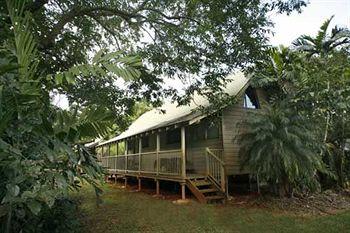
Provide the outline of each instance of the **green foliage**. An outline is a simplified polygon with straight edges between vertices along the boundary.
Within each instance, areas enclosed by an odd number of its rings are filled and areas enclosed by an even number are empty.
[[[78,205],[79,205],[78,201],[70,198],[61,198],[56,200],[53,206],[50,208],[46,206],[43,206],[40,212],[36,215],[27,216],[27,218],[21,220],[20,224],[15,224],[12,230],[14,232],[20,232],[21,230],[25,233],[29,232],[42,233],[59,233],[63,232],[68,233],[72,233],[81,232],[81,224],[78,218],[79,218]]]
[[[97,195],[101,192],[98,186],[104,172],[94,156],[84,145],[85,140],[106,135],[111,124],[112,114],[103,107],[99,106],[92,106],[81,108],[74,106],[69,110],[58,109],[50,103],[50,93],[53,88],[64,88],[80,76],[85,76],[84,72],[96,72],[96,75],[102,75],[108,71],[121,78],[138,78],[140,73],[135,69],[141,65],[139,59],[122,57],[120,53],[107,54],[103,51],[95,56],[93,63],[86,65],[80,65],[54,75],[47,75],[39,69],[39,58],[36,43],[30,30],[31,26],[31,18],[29,13],[25,11],[23,1],[12,1],[8,0],[6,4],[13,29],[13,34],[9,34],[5,42],[1,44],[0,75],[0,198],[0,232],[40,232],[40,223],[29,228],[27,220],[40,218],[46,216],[52,207],[59,205],[56,200],[64,198],[70,190],[79,188],[84,181],[94,185]]]
[[[256,62],[255,69],[252,76],[252,84],[255,86],[263,87],[267,89],[267,93],[269,96],[269,98],[283,98],[292,93],[295,79],[299,74],[300,68],[299,64],[300,60],[297,53],[293,52],[288,48],[281,46],[277,48],[270,48],[268,52],[268,57],[264,60]]]
[[[200,90],[203,84],[214,87],[219,85],[219,80],[235,69],[249,65],[262,56],[262,49],[266,47],[268,35],[273,25],[268,16],[271,11],[285,12],[289,13],[295,10],[300,11],[307,3],[303,0],[243,1],[224,0],[220,1],[211,1],[197,0],[193,1],[175,0],[157,0],[153,1],[143,0],[106,0],[86,1],[82,0],[38,1],[27,1],[26,8],[32,15],[35,22],[30,26],[38,44],[40,60],[40,69],[45,75],[59,73],[57,82],[68,80],[69,84],[66,88],[57,88],[59,92],[67,95],[71,103],[77,102],[91,105],[104,106],[119,116],[116,122],[120,122],[124,120],[120,113],[120,108],[126,111],[122,113],[128,118],[135,102],[145,99],[149,101],[158,103],[161,96],[168,95],[178,97],[173,89],[165,88],[160,77],[179,78],[187,83],[189,78],[196,81],[191,81],[187,90],[189,94],[196,90]],[[65,75],[60,72],[71,67],[94,63],[87,54],[95,54],[99,48],[116,48],[122,51],[124,55],[132,56],[136,54],[146,61],[150,72],[141,72],[140,78],[126,83],[127,88],[122,88],[119,82],[112,82],[110,77],[105,78],[95,77],[94,73],[101,70],[91,70],[88,81],[84,78],[76,77],[74,82],[69,74]],[[0,42],[10,30],[11,26],[6,17],[0,17],[0,24],[5,26],[0,36]],[[80,73],[85,75],[89,73],[82,67]],[[7,15],[6,9],[0,8],[1,13]],[[113,97],[113,101],[105,101],[109,97]]]
[[[350,96],[350,57],[349,53],[350,37],[349,30],[345,28],[341,28],[335,27],[328,35],[329,25],[331,19],[326,20],[315,37],[307,36],[302,36],[293,43],[292,49],[283,48],[279,50],[275,49],[270,53],[270,57],[264,61],[257,63],[257,69],[253,77],[253,84],[257,86],[265,88],[270,96],[273,96],[272,102],[288,102],[290,107],[294,109],[296,115],[300,115],[308,119],[315,126],[316,132],[316,138],[323,146],[326,150],[321,153],[323,161],[327,164],[328,171],[327,175],[321,175],[323,185],[328,187],[337,184],[344,187],[350,178],[346,168],[349,159],[345,147],[346,138],[349,138],[349,130],[350,120],[348,114],[350,110],[349,100]],[[329,176],[329,174],[334,174],[337,176]]]
[[[313,189],[317,186],[316,171],[325,171],[320,154],[320,143],[316,140],[312,124],[306,119],[300,116],[290,109],[285,106],[274,106],[270,107],[266,106],[265,111],[253,113],[243,125],[248,129],[239,137],[242,144],[242,148],[240,152],[243,161],[242,166],[248,168],[253,174],[258,175],[259,179],[267,182],[273,185],[281,185],[285,192],[291,195],[296,187],[300,190]]]
[[[135,56],[133,57],[128,57],[122,56],[122,52],[105,53],[105,50],[101,50],[92,58],[92,64],[87,64],[77,65],[70,68],[66,71],[58,72],[54,77],[56,84],[61,84],[65,81],[69,84],[75,84],[75,77],[104,76],[108,75],[108,72],[114,74],[111,76],[116,79],[121,78],[125,80],[133,80],[138,78],[142,73],[137,69],[142,65],[140,58]]]

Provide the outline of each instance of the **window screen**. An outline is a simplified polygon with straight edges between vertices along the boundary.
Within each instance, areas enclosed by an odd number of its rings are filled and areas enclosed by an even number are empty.
[[[116,143],[112,143],[112,145],[111,143],[109,147],[110,153],[109,151],[110,155],[110,156],[114,156],[117,155],[117,144]]]
[[[181,133],[180,129],[176,129],[168,131],[166,133],[166,140],[167,144],[169,144],[180,143],[181,141]]]
[[[126,142],[122,141],[118,143],[118,155],[124,155],[125,153],[125,143]]]
[[[193,135],[193,140],[196,141],[205,140],[205,126],[203,124],[199,124],[194,126]]]
[[[149,146],[149,136],[146,136],[142,137],[142,148],[148,148]]]
[[[102,154],[103,152],[103,157],[109,156],[109,145],[104,145],[103,147],[103,151]]]

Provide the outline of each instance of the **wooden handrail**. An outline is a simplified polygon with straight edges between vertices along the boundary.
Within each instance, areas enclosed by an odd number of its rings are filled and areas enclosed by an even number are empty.
[[[207,176],[214,181],[214,183],[218,185],[224,193],[226,189],[226,184],[225,163],[208,148],[206,148],[206,162],[207,172]]]
[[[156,151],[153,151],[149,152],[142,152],[141,155],[154,154],[156,154]]]
[[[163,151],[159,151],[159,153],[170,153],[177,152],[181,152],[181,150],[161,150]]]
[[[221,163],[222,166],[225,166],[225,163],[219,158],[208,148],[206,148],[206,151],[220,163]]]
[[[101,158],[102,163],[109,169],[115,169],[126,173],[129,172],[150,173],[166,175],[181,175],[181,165],[182,159],[181,154],[182,150],[178,149],[177,150],[173,150],[153,151],[149,152],[128,154],[108,156]],[[110,164],[107,163],[110,162]]]

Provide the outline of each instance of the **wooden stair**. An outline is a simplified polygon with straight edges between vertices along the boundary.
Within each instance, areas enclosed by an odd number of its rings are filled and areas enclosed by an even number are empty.
[[[193,178],[189,178],[185,181],[187,186],[200,203],[222,203],[225,199],[225,195],[211,180],[204,176],[200,176]]]

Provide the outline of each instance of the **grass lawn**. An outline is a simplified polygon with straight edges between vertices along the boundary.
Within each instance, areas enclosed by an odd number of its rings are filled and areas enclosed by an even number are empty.
[[[103,202],[100,206],[96,206],[96,200],[93,190],[87,187],[82,190],[78,197],[81,201],[81,219],[83,226],[83,232],[105,233],[112,232],[225,232],[291,232],[295,233],[300,232],[336,232],[341,233],[346,232],[350,232],[350,211],[339,213],[334,215],[320,216],[297,216],[294,214],[290,214],[258,208],[252,208],[240,207],[229,205],[210,205],[200,204],[194,201],[186,205],[178,205],[174,204],[169,200],[162,200],[151,195],[141,192],[131,192],[114,185],[107,185],[104,187]]]

